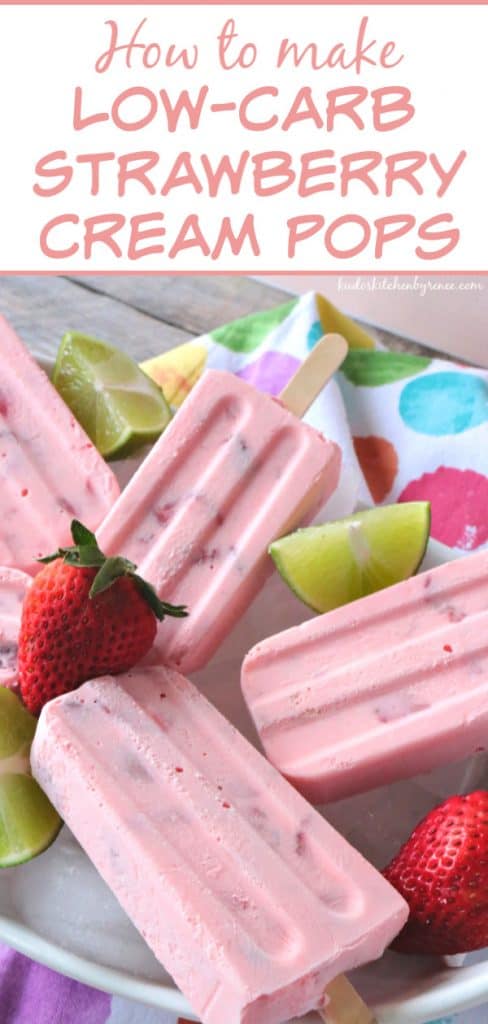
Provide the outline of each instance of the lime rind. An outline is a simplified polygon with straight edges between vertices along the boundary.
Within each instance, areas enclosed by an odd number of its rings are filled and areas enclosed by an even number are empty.
[[[2,759],[10,758],[29,748],[35,733],[36,721],[23,706],[16,695],[6,687],[0,687],[0,768]]]
[[[62,821],[44,793],[31,775],[25,774],[8,773],[0,776],[0,868],[6,868],[25,863],[46,850],[56,838],[62,826]]]
[[[430,533],[430,504],[426,502],[414,502],[374,508],[356,513],[340,521],[305,528],[274,542],[268,549],[281,576],[298,598],[314,610],[323,613],[406,579],[417,571],[424,557]]]
[[[5,687],[0,687],[0,868],[7,868],[26,862],[41,853],[54,841],[62,826],[61,819],[30,772],[29,753],[37,722],[23,706],[18,697]]]
[[[161,389],[128,355],[111,345],[77,332],[68,332],[61,341],[53,374],[53,383],[102,455],[107,458],[123,455],[158,438],[171,419],[171,411]]]

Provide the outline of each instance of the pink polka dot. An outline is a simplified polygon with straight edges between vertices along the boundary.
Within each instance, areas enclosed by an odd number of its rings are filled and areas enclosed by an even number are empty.
[[[472,470],[462,470],[442,466],[432,473],[427,473],[407,485],[399,496],[399,501],[430,500],[432,509],[431,536],[450,547],[457,547],[467,551],[474,550],[488,541],[488,478]]]

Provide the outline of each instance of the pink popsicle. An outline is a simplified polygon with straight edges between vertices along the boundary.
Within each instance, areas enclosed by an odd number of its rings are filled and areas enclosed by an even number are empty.
[[[251,650],[243,663],[242,690],[269,759],[300,791],[315,803],[332,801],[426,771],[463,758],[488,747],[488,550],[454,561],[331,612],[263,641]]]
[[[204,666],[264,583],[273,566],[267,554],[268,543],[312,516],[337,486],[341,453],[336,445],[299,420],[282,405],[231,374],[214,370],[206,372],[99,528],[97,541],[107,554],[121,553],[138,565],[140,573],[154,585],[162,599],[189,607],[188,619],[166,619],[160,627],[158,645],[165,663],[188,672]]]
[[[0,686],[15,687],[17,680],[17,651],[22,605],[27,589],[31,582],[32,578],[24,573],[13,569],[5,568],[0,568]]]
[[[366,862],[184,678],[168,668],[139,668],[117,678],[103,677],[45,705],[32,748],[33,773],[157,957],[170,972],[204,1024],[276,1024],[320,1005],[327,982],[342,972],[379,957],[405,921],[408,908],[397,892]]]
[[[36,559],[61,545],[70,543],[70,521],[76,517],[93,529],[97,527],[118,496],[119,490],[115,477],[41,369],[28,352],[4,318],[0,318],[0,563],[33,573],[39,569]]]

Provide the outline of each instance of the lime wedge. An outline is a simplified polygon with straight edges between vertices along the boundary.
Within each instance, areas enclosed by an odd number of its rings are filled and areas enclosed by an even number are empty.
[[[10,867],[29,860],[46,849],[55,839],[62,825],[62,821],[37,783],[30,773],[29,757],[30,747],[36,728],[36,720],[25,709],[16,695],[4,687],[0,687],[0,868]]]
[[[68,332],[61,341],[53,376],[53,384],[102,455],[108,458],[125,454],[144,444],[156,439],[166,427],[171,417],[171,412],[161,390],[139,367],[129,356],[113,346],[77,332]]]
[[[404,580],[415,573],[424,557],[430,530],[430,504],[426,502],[414,502],[374,508],[356,513],[342,520],[299,530],[274,542],[268,549],[283,579],[302,601],[318,612],[325,612]]]

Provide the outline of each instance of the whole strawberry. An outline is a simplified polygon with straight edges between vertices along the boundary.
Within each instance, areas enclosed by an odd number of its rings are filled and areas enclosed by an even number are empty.
[[[18,673],[21,694],[26,706],[35,715],[49,699],[73,689],[88,679],[107,673],[115,674],[128,670],[146,654],[153,644],[157,629],[157,620],[162,620],[165,614],[181,617],[187,614],[185,608],[160,601],[152,587],[135,573],[136,565],[121,557],[105,557],[98,547],[95,535],[75,519],[70,527],[75,545],[39,560],[46,564],[33,581],[24,600],[19,638]]]
[[[488,791],[477,791],[465,796],[453,796],[426,816],[384,872],[385,876],[410,905],[410,916],[404,928],[393,944],[393,948],[404,953],[448,955],[479,949],[488,945]]]

